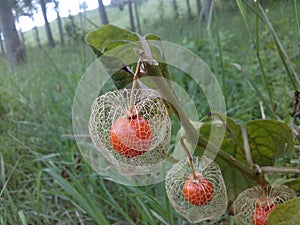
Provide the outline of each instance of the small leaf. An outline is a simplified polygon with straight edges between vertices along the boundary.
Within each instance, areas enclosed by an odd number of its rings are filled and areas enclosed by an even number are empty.
[[[87,43],[91,46],[99,58],[105,51],[107,51],[117,47],[133,42],[139,41],[139,36],[135,33],[130,32],[129,30],[123,29],[113,25],[103,25],[97,30],[90,32],[86,35],[86,39]]]
[[[275,159],[282,156],[289,154],[293,148],[293,135],[288,125],[282,122],[275,120],[253,120],[255,121],[250,121],[246,123],[247,130],[249,143],[252,155],[254,161],[261,166],[272,165],[275,163]]]
[[[284,185],[285,185],[295,190],[295,191],[300,192],[300,178],[296,178],[298,179],[291,179],[285,182]]]
[[[145,37],[146,40],[160,40],[162,39],[158,36],[154,34],[147,34]]]
[[[128,67],[126,67],[122,61],[115,57],[112,57],[107,55],[103,55],[99,58],[101,62],[102,62],[106,69],[109,75],[110,73],[112,78],[113,82],[117,89],[121,89],[126,87],[133,82],[133,72],[128,71]],[[116,72],[116,68],[120,69]]]
[[[281,204],[276,207],[269,216],[268,220],[267,225],[299,225],[300,223],[300,197],[298,197]]]

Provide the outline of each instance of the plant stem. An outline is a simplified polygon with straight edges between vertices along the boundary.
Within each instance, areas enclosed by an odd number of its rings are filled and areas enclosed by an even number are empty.
[[[170,107],[174,113],[181,123],[183,127],[186,132],[186,137],[189,141],[193,143],[197,143],[198,137],[198,132],[195,128],[191,123],[183,108],[182,108],[180,103],[177,99],[170,87],[168,82],[164,79],[158,66],[156,65],[151,65],[147,63],[145,63],[147,74],[152,75],[150,76],[149,76],[151,80],[155,85],[164,99],[168,101]],[[154,79],[158,77],[163,79]]]
[[[246,159],[250,167],[253,168],[255,167],[255,165],[253,161],[252,156],[249,145],[248,137],[246,128],[245,126],[241,126],[241,130],[244,144],[244,151]]]
[[[189,160],[189,163],[192,171],[192,175],[194,179],[197,179],[197,177],[194,166],[192,158],[190,153],[184,142],[184,139],[186,139],[186,137],[181,137],[180,140],[180,142]]]
[[[262,119],[266,119],[266,117],[263,106],[263,103],[260,99],[259,103],[261,115]]]
[[[256,169],[259,176],[259,180],[260,190],[261,193],[260,193],[263,200],[266,200],[265,184],[266,182],[265,183],[265,178],[264,173],[259,165],[255,164],[254,165],[254,166]]]
[[[291,167],[285,167],[269,166],[263,166],[265,167],[261,167],[261,169],[263,172],[264,173],[296,173],[300,174],[300,169]]]
[[[262,181],[260,184],[261,192],[261,196],[264,201],[266,200],[266,194],[265,187],[265,183]]]
[[[137,80],[139,76],[140,72],[141,64],[142,63],[140,59],[139,61],[138,59],[137,66],[133,79],[132,87],[131,91],[129,107],[129,111],[131,115],[132,117],[132,115],[136,115],[136,112],[133,112],[134,106],[135,91],[136,89],[137,84]]]
[[[213,154],[217,155],[215,156],[225,161],[231,166],[236,168],[237,169],[250,179],[258,183],[260,183],[260,180],[256,170],[249,167],[231,155],[222,150],[220,150],[212,143],[208,144],[210,145],[204,144],[203,145],[204,142],[202,141],[206,141],[207,144],[209,142],[204,138],[201,136],[200,136],[198,141],[197,146],[201,148],[206,148],[206,150]]]

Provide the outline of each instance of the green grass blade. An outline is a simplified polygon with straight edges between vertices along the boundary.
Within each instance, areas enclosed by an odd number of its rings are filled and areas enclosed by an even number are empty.
[[[166,193],[165,186],[163,185],[164,200],[166,207],[166,213],[169,224],[174,224],[173,214],[171,204],[168,197]]]
[[[58,183],[68,194],[72,196],[72,197],[94,220],[97,224],[102,225],[109,225],[109,223],[106,219],[104,214],[100,212],[100,211],[96,206],[84,193],[80,193],[66,180],[53,168],[50,168],[45,170],[48,173],[55,179]]]
[[[285,50],[281,42],[279,37],[278,37],[277,33],[273,27],[273,26],[267,15],[264,10],[260,4],[258,4],[261,12],[267,25],[271,31],[274,38],[274,39],[277,49],[279,55],[285,68],[288,75],[292,84],[293,85],[295,90],[297,90],[297,87],[294,81],[296,81],[298,86],[300,86],[300,81],[296,72]]]
[[[18,210],[16,205],[13,200],[13,199],[10,194],[7,188],[6,190],[5,188],[4,192],[7,199],[6,201],[7,203],[7,220],[10,222],[7,224],[16,224],[12,221],[14,221],[18,218],[16,218],[17,212]]]
[[[27,225],[26,218],[22,210],[21,210],[17,212],[19,213],[18,214],[20,219],[22,223],[22,225]]]
[[[164,193],[163,194],[162,198],[159,198],[152,194],[148,192],[143,191],[134,187],[129,187],[132,191],[132,192],[137,194],[131,195],[132,199],[133,199],[131,203],[136,204],[137,209],[142,207],[145,210],[141,211],[141,212],[144,218],[147,218],[147,221],[153,221],[153,224],[157,224],[157,220],[158,220],[164,224],[174,224],[172,211],[171,208],[170,204],[167,199],[166,206],[162,202],[167,198],[165,190],[163,183],[162,185],[159,186],[159,190],[156,190],[160,193]],[[164,187],[160,189],[160,186]]]
[[[294,0],[294,4],[296,19],[297,23],[298,35],[298,39],[300,42],[300,22],[298,13],[297,0]]]
[[[2,178],[3,186],[0,192],[0,197],[1,197],[11,177],[19,163],[19,162],[22,157],[22,156],[17,160],[8,177],[6,181],[5,179],[5,175],[4,160],[2,156],[3,155],[0,155],[0,159],[1,165],[2,175],[1,173]]]
[[[263,82],[267,91],[267,95],[269,100],[269,104],[267,104],[270,108],[274,116],[276,116],[275,113],[274,103],[273,102],[271,89],[270,89],[263,64],[260,55],[260,49],[259,45],[260,41],[259,28],[259,19],[263,20],[261,16],[258,13],[258,2],[256,2],[255,7],[254,9],[247,1],[241,0],[236,0],[240,13],[242,16],[245,24],[250,35],[251,34],[252,34],[251,30],[250,25],[244,4],[246,4],[256,16],[255,25],[255,40],[252,39],[253,45],[255,46],[256,52],[257,61],[258,61],[262,77]],[[261,100],[265,102],[262,97],[262,99]],[[258,90],[257,87],[256,90]]]
[[[241,15],[243,19],[249,34],[252,36],[252,34],[249,23],[248,22],[248,17],[242,0],[236,0],[237,5]]]
[[[103,181],[101,183],[102,190],[104,190],[107,199],[106,202],[108,204],[112,207],[123,216],[126,220],[128,222],[133,225],[135,225],[134,221],[130,218],[130,217],[119,205],[119,204],[111,194],[106,187]],[[120,186],[120,189],[122,189],[122,186]],[[126,191],[125,192],[126,194]]]
[[[150,210],[151,214],[156,218],[158,218],[156,219],[162,223],[162,224],[169,225],[169,223],[159,214],[155,211],[154,210]]]
[[[218,23],[216,23],[216,28],[217,42],[219,57],[220,67],[220,71],[222,79],[222,86],[224,90],[225,87],[225,79],[224,70],[223,53],[222,45],[221,41],[220,36]]]
[[[38,173],[36,180],[36,210],[37,216],[39,223],[41,223],[40,216],[40,205],[41,189],[41,179],[43,172],[41,169]]]
[[[255,43],[256,52],[256,56],[259,63],[260,68],[264,84],[266,88],[268,97],[269,99],[269,106],[273,114],[275,115],[275,110],[273,102],[272,95],[270,87],[268,83],[268,79],[267,79],[263,63],[262,62],[260,55],[260,45],[259,24],[259,15],[260,14],[256,13],[256,31],[255,29],[256,39]],[[256,7],[255,9],[257,13],[258,10],[258,0],[256,3]]]
[[[156,225],[157,224],[151,212],[150,211],[150,207],[147,206],[141,198],[136,198],[136,200],[139,204],[141,209],[143,209],[142,212],[144,216],[144,220],[146,220],[149,224],[154,225]]]

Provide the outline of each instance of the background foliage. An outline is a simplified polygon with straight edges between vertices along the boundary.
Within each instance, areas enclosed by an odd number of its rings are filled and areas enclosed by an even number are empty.
[[[28,64],[11,69],[5,57],[0,57],[0,206],[0,224],[187,224],[186,220],[172,210],[166,196],[163,183],[144,187],[130,187],[119,185],[103,179],[90,168],[81,158],[72,134],[71,114],[72,100],[76,86],[88,66],[95,58],[91,48],[84,42],[83,37],[87,32],[96,29],[100,24],[98,12],[94,10],[69,18],[64,18],[63,23],[74,31],[65,31],[69,38],[67,45],[49,50],[46,45],[46,39],[43,28],[39,28],[42,48],[36,47],[33,31],[24,33],[28,55]],[[235,1],[216,1],[213,22],[196,16],[195,1],[191,1],[193,20],[188,17],[185,1],[177,1],[180,16],[176,17],[171,1],[149,0],[139,5],[142,34],[154,33],[160,36],[163,40],[175,42],[190,49],[199,55],[211,68],[222,87],[226,101],[228,114],[241,124],[253,119],[260,119],[264,113],[267,119],[278,119],[289,125],[293,113],[294,91],[294,84],[290,79],[279,52],[272,32],[260,15],[258,31],[256,28],[256,14],[248,7],[249,1],[237,1],[244,5],[245,12],[239,11]],[[300,5],[296,0],[278,1],[263,1],[263,6],[294,68],[299,68],[300,56],[299,46],[300,40],[299,15]],[[195,88],[196,84],[180,71],[170,68],[170,77],[184,88],[193,98],[197,105],[201,118],[210,110],[203,97]],[[110,22],[124,28],[129,28],[128,11],[113,7],[108,7],[107,12]],[[298,142],[289,155],[276,159],[276,165],[300,167]],[[271,182],[283,182],[288,179],[299,179],[298,175],[290,174],[285,175],[275,174],[268,177]],[[229,212],[218,220],[205,222],[202,224],[235,224]],[[51,25],[56,41],[58,41],[58,32],[54,21]],[[173,140],[175,139],[177,125],[175,122]]]

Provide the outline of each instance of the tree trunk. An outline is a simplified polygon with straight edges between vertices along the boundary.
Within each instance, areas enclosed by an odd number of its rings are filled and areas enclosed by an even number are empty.
[[[45,0],[39,0],[40,6],[41,4],[42,13],[44,18],[45,24],[46,33],[48,42],[48,46],[51,48],[54,48],[55,46],[55,44],[52,34],[49,22],[48,21],[47,15],[46,6]]]
[[[15,24],[15,19],[12,12],[12,8],[9,3],[11,1],[5,0],[0,0],[0,25],[3,35],[6,49],[8,58],[11,65],[15,65],[23,63],[26,61],[26,51],[20,40]]]
[[[131,31],[135,32],[135,28],[134,19],[132,8],[132,1],[130,0],[128,0],[129,13],[130,21]]]
[[[159,8],[158,6],[159,15],[161,22],[162,23],[163,23],[165,14],[165,10],[163,9],[165,9],[165,5],[164,0],[159,0]]]
[[[173,2],[173,9],[175,14],[175,18],[178,18],[179,16],[178,5],[176,0],[173,0],[172,4]]]
[[[201,5],[201,0],[196,0],[197,10],[197,16],[200,17],[201,15],[202,6]]]
[[[64,35],[63,33],[62,22],[58,9],[56,11],[57,16],[57,20],[59,31],[61,46],[65,46]]]
[[[190,20],[194,18],[193,17],[191,11],[190,1],[188,0],[186,0],[188,15],[188,16]]]
[[[20,29],[19,32],[21,39],[21,43],[22,41],[23,46],[27,46],[25,45],[25,41],[24,32],[23,34],[22,29]]]
[[[4,44],[2,38],[2,33],[0,28],[0,45],[2,54],[5,55],[5,51]]]
[[[212,20],[213,16],[213,12],[212,5],[212,0],[206,0],[205,3],[205,8],[204,13],[205,19],[207,22],[210,18],[209,19],[210,15]],[[211,16],[210,14],[211,12]]]
[[[138,8],[138,0],[135,0],[134,3],[135,14],[136,18],[137,24],[138,33],[141,34],[141,28],[139,15]]]
[[[109,23],[105,8],[105,7],[102,0],[98,0],[98,8],[102,24],[105,25]]]
[[[36,25],[33,29],[34,29],[34,31],[35,39],[37,43],[39,48],[42,48],[39,35],[38,28]]]
[[[58,25],[59,33],[60,38],[61,46],[65,46],[64,35],[63,33],[62,22],[59,12],[59,1],[55,0],[54,2],[55,6],[55,10],[57,15],[57,21]]]

